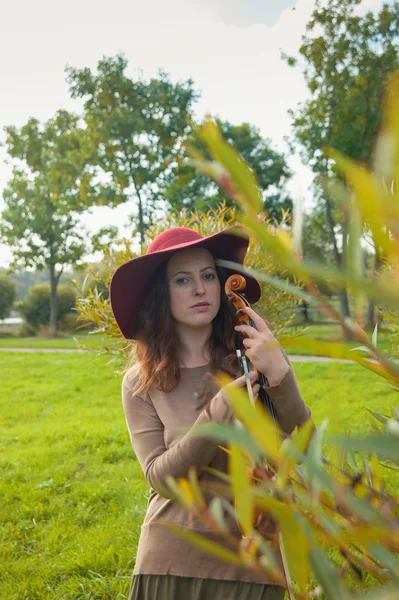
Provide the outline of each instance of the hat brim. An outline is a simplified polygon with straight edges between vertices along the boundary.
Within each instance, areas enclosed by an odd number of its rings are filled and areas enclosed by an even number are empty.
[[[113,274],[110,285],[110,302],[115,319],[122,334],[127,339],[135,339],[136,332],[135,317],[144,299],[148,284],[156,268],[177,252],[190,248],[205,248],[211,251],[219,258],[242,264],[248,247],[249,241],[248,237],[244,236],[244,230],[238,234],[231,231],[220,232],[208,237],[176,245],[164,250],[136,257],[121,265]],[[261,296],[261,289],[257,280],[249,274],[244,274],[247,284],[245,291],[245,295],[251,305],[256,303]],[[233,274],[237,271],[225,268],[227,275]]]

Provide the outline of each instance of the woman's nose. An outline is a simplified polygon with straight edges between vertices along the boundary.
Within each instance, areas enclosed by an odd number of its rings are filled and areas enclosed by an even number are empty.
[[[203,282],[200,279],[197,283],[196,281],[196,295],[203,295],[205,291],[204,288]]]

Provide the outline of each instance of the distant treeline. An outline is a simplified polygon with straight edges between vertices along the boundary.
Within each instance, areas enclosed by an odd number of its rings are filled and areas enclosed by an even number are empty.
[[[28,290],[31,286],[42,283],[49,283],[50,281],[49,273],[44,271],[36,271],[22,270],[18,272],[10,274],[9,276],[17,285],[17,300],[22,301],[24,300]],[[68,284],[70,279],[74,274],[66,272],[60,279],[60,284]],[[3,267],[0,267],[0,274],[6,274],[7,270]]]

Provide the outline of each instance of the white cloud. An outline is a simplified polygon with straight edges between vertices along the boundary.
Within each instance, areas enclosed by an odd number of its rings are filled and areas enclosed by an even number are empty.
[[[240,0],[189,0],[190,3],[199,7],[204,7],[212,11],[213,15],[218,16],[222,22],[228,25],[232,24],[241,27],[247,27],[261,23],[271,26],[278,20],[284,10],[295,5],[296,0],[280,0],[277,2],[274,0],[248,0],[244,3]]]

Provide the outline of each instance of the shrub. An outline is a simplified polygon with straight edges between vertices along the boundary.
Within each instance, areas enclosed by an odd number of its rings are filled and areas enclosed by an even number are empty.
[[[37,330],[35,330],[37,329],[25,321],[21,326],[18,332],[19,337],[31,337],[35,335]]]
[[[50,317],[50,284],[44,283],[33,286],[29,289],[24,301],[22,311],[27,323],[31,326],[36,329],[43,325],[48,325]],[[72,310],[76,300],[76,295],[72,287],[66,284],[58,285],[57,294],[57,310],[58,322],[65,315]]]
[[[0,275],[0,319],[3,319],[7,317],[16,298],[17,292],[17,287],[14,281],[5,275]]]

